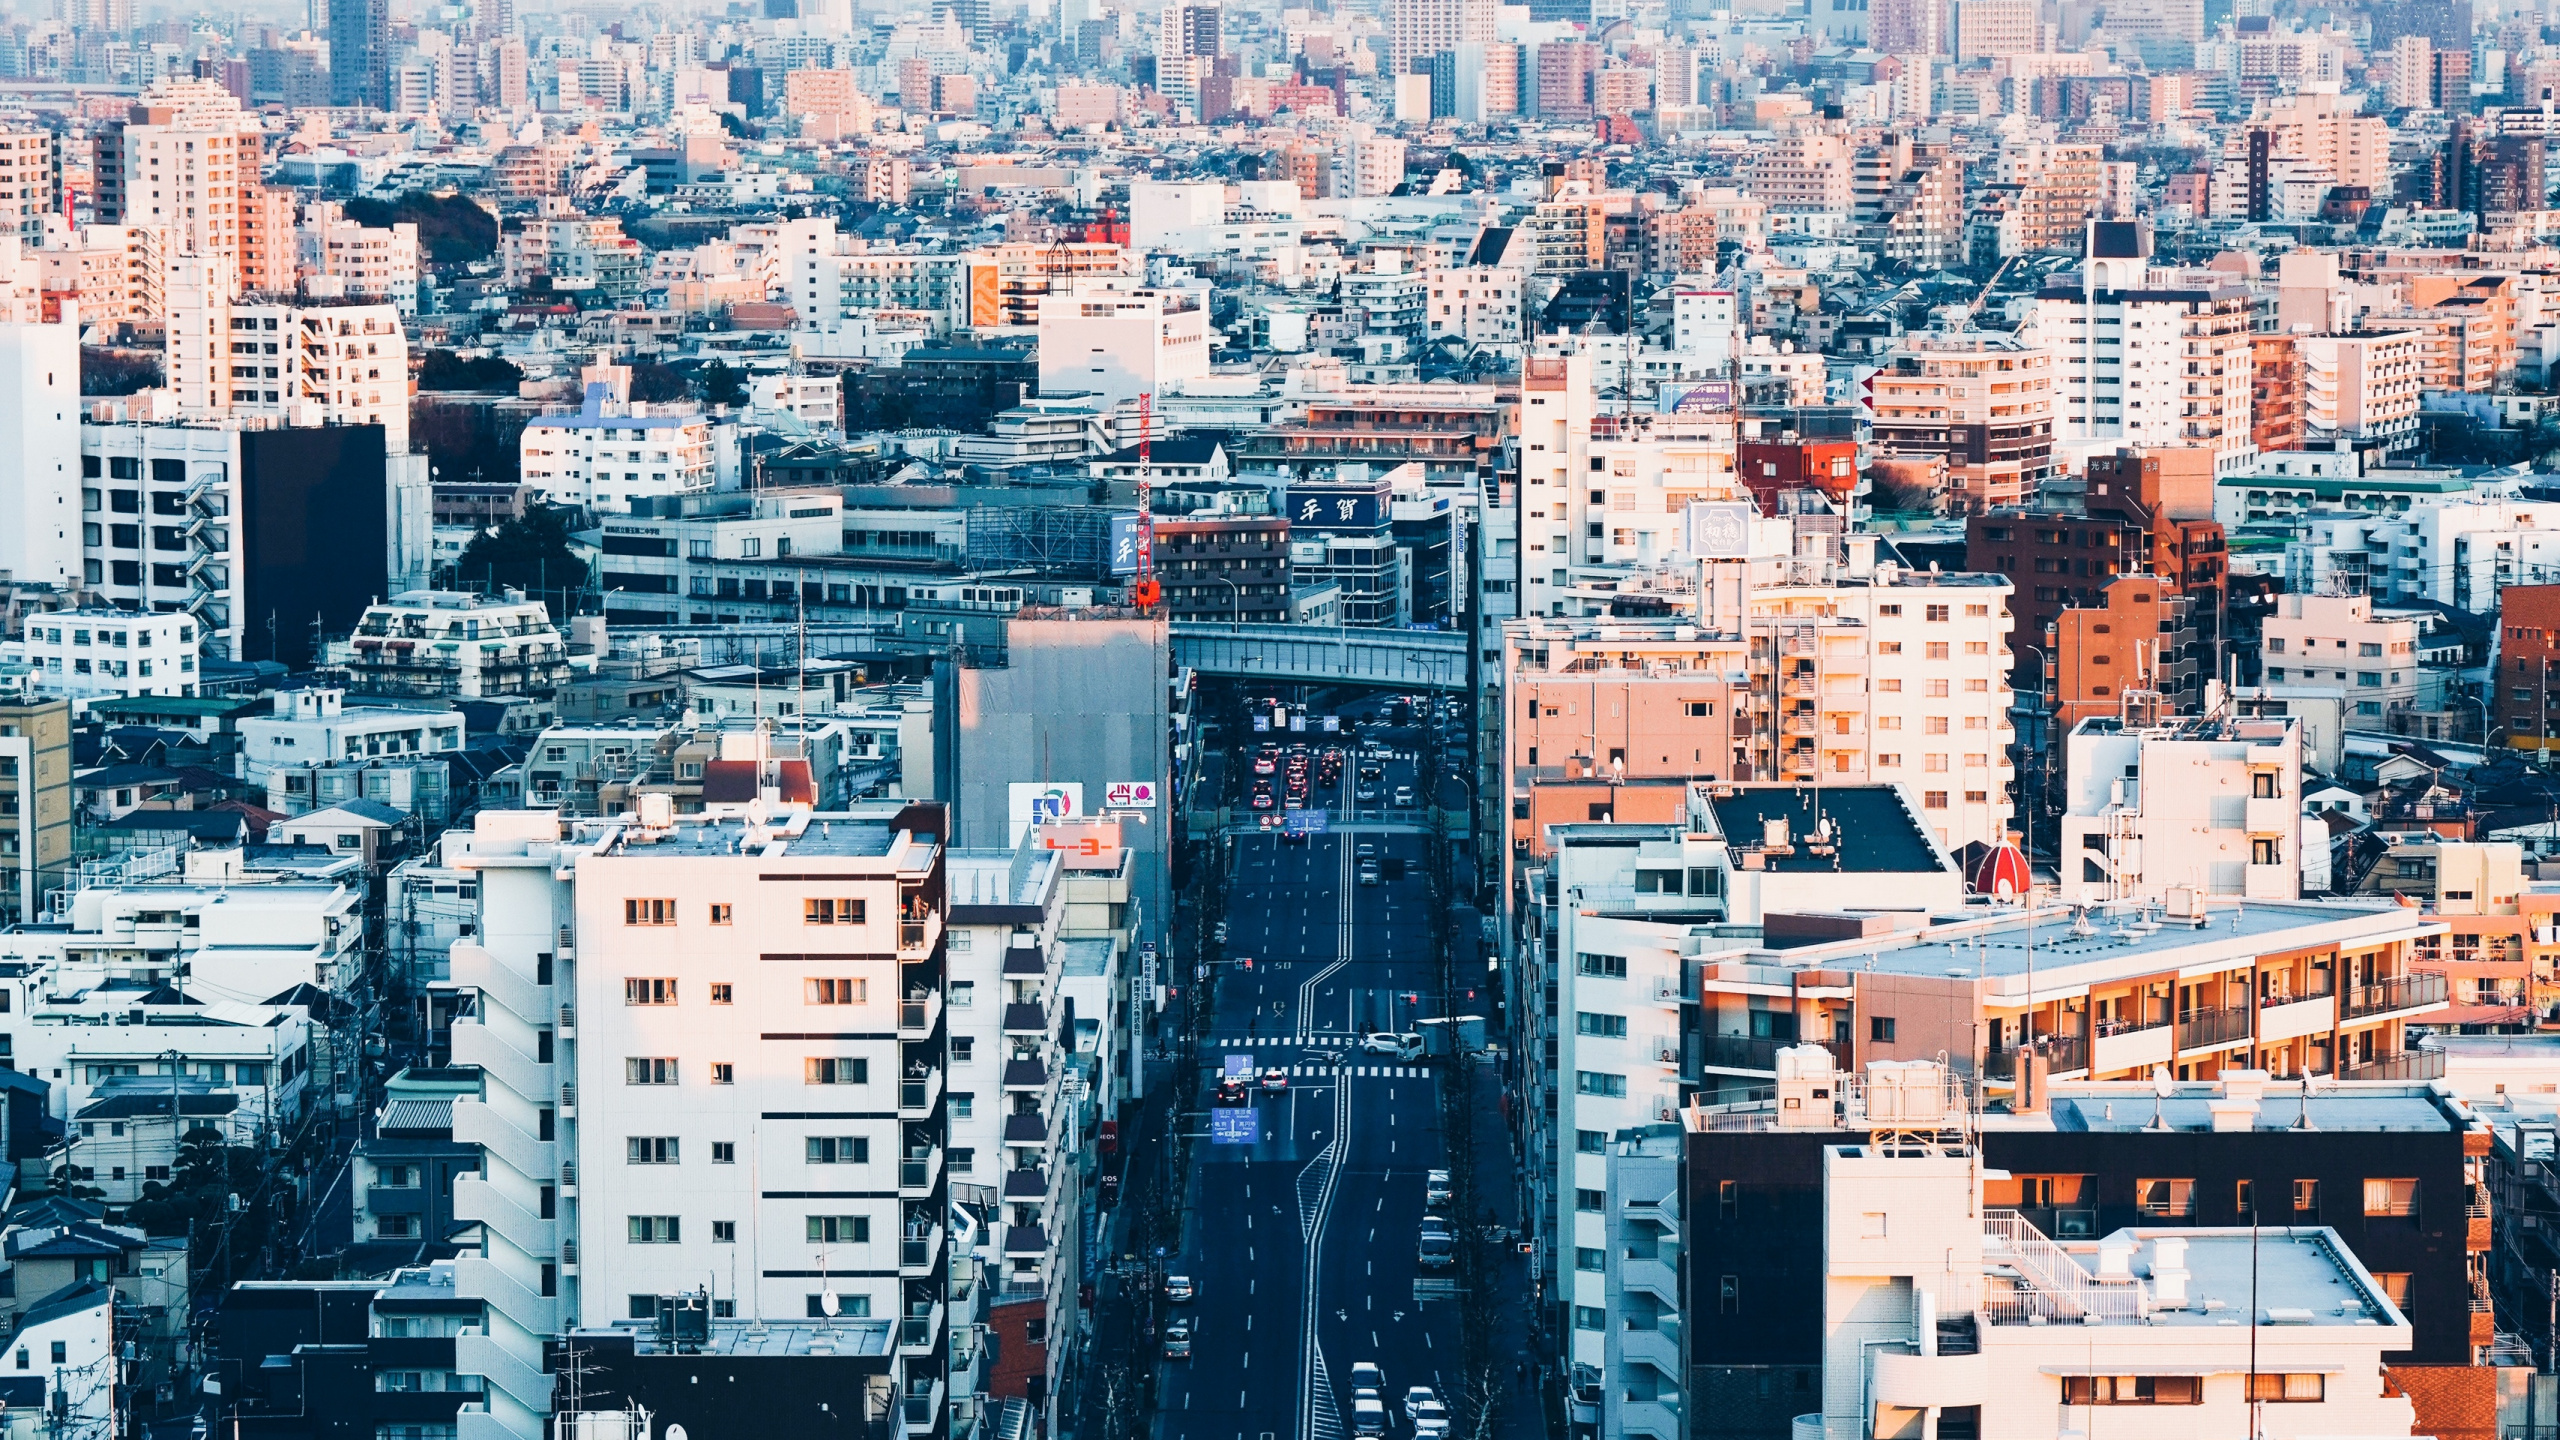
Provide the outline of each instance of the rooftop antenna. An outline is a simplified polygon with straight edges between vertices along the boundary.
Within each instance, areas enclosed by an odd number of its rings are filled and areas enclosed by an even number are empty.
[[[2153,1066],[2152,1081],[2155,1103],[2154,1117],[2145,1128],[2149,1131],[2164,1132],[2172,1129],[2165,1120],[2164,1111],[2165,1100],[2170,1096],[2172,1087],[2169,1072],[2166,1066]]]
[[[2314,1089],[2314,1077],[2307,1069],[2300,1078],[2301,1097],[2301,1110],[2297,1120],[2291,1129],[2298,1132],[2316,1131],[2318,1127],[2313,1123],[2309,1114],[2309,1104]]]

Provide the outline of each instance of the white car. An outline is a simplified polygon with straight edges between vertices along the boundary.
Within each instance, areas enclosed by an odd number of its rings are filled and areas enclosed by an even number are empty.
[[[1363,1036],[1359,1046],[1363,1051],[1389,1055],[1402,1059],[1419,1057],[1422,1046],[1421,1037],[1415,1033],[1371,1032]]]
[[[1351,1372],[1351,1382],[1355,1396],[1366,1395],[1374,1397],[1380,1395],[1383,1389],[1383,1374],[1376,1362],[1364,1361],[1355,1363]]]

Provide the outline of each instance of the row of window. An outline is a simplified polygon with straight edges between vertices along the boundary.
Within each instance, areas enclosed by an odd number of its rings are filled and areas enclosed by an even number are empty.
[[[806,1217],[805,1237],[808,1244],[868,1244],[871,1238],[870,1218],[866,1216],[813,1215]],[[672,1215],[632,1215],[627,1217],[626,1238],[631,1244],[681,1244],[681,1217]],[[711,1226],[713,1243],[735,1243],[735,1221],[713,1221]]]
[[[804,923],[812,925],[860,925],[866,922],[867,909],[865,899],[850,897],[804,899]],[[627,926],[667,927],[678,924],[679,902],[673,899],[653,898],[635,898],[625,900],[625,922]],[[714,902],[707,906],[707,923],[718,927],[733,924],[734,908],[732,904]]]
[[[804,979],[804,1003],[811,1005],[860,1005],[867,1002],[867,979],[823,977]],[[672,1006],[678,1003],[679,983],[676,978],[630,977],[626,979],[626,1004],[632,1006]],[[708,985],[708,1002],[713,1005],[734,1004],[734,987],[731,983],[719,982]]]
[[[860,1085],[868,1083],[868,1060],[861,1058],[839,1057],[809,1057],[804,1062],[804,1083],[814,1085]],[[673,1057],[628,1057],[626,1061],[626,1084],[637,1086],[673,1086],[680,1083],[679,1061]],[[734,1064],[714,1061],[710,1066],[712,1085],[734,1084]]]

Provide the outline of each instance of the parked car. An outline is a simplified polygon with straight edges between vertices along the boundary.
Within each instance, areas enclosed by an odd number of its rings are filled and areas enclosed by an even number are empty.
[[[1164,1334],[1164,1356],[1168,1359],[1188,1359],[1191,1355],[1192,1324],[1187,1318],[1175,1318],[1166,1328]]]
[[[1427,1172],[1426,1183],[1426,1207],[1437,1208],[1448,1204],[1452,1197],[1450,1171],[1443,1169],[1435,1169]]]
[[[1192,1280],[1185,1275],[1168,1274],[1163,1281],[1163,1297],[1167,1302],[1178,1304],[1189,1303],[1195,1299],[1195,1292]]]

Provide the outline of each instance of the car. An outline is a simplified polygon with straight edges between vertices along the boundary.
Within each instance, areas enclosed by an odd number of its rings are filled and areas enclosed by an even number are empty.
[[[1437,1440],[1449,1434],[1450,1418],[1445,1407],[1435,1397],[1419,1405],[1410,1415],[1417,1440]]]
[[[1191,1357],[1192,1325],[1188,1318],[1176,1318],[1168,1324],[1164,1332],[1164,1355],[1166,1359],[1187,1359]]]
[[[1251,797],[1251,808],[1257,810],[1268,810],[1274,807],[1275,801],[1271,792],[1266,789],[1259,789]]]
[[[1400,785],[1394,788],[1391,804],[1394,808],[1412,808],[1416,802],[1415,793],[1411,786]]]
[[[1426,1215],[1419,1229],[1417,1260],[1420,1266],[1427,1269],[1446,1269],[1455,1264],[1455,1240],[1446,1220],[1442,1217]]]
[[[1386,1432],[1386,1413],[1382,1402],[1373,1395],[1364,1395],[1353,1400],[1352,1433],[1356,1436],[1368,1437],[1383,1436]]]
[[[1355,793],[1356,801],[1363,804],[1374,803],[1379,799],[1379,790],[1373,785],[1363,783],[1356,788]]]
[[[1427,1171],[1426,1184],[1426,1206],[1435,1208],[1448,1204],[1452,1198],[1451,1173],[1443,1168]]]
[[[1274,1093],[1285,1092],[1288,1086],[1288,1077],[1285,1069],[1274,1067],[1264,1070],[1260,1080],[1261,1089],[1266,1093]]]
[[[1382,1395],[1384,1386],[1382,1370],[1373,1360],[1354,1363],[1351,1374],[1351,1382],[1355,1396],[1364,1394],[1374,1396]]]
[[[1275,773],[1277,768],[1277,758],[1266,754],[1255,756],[1252,765],[1252,772],[1257,776],[1269,776]]]
[[[1438,1405],[1438,1399],[1432,1387],[1418,1385],[1410,1387],[1403,1401],[1403,1411],[1408,1420],[1413,1419],[1419,1408],[1424,1405]]]
[[[1371,1032],[1361,1036],[1360,1049],[1366,1052],[1385,1054],[1408,1059],[1420,1055],[1422,1043],[1419,1035],[1413,1033]]]
[[[1378,852],[1375,842],[1364,840],[1357,843],[1355,854],[1359,860],[1368,860],[1374,858]]]
[[[1222,1106],[1234,1106],[1250,1103],[1250,1093],[1245,1076],[1228,1075],[1220,1077],[1215,1092],[1215,1103]]]
[[[1164,1279],[1162,1289],[1163,1297],[1168,1303],[1183,1304],[1194,1300],[1197,1296],[1192,1281],[1187,1275],[1169,1274]]]
[[[1376,861],[1362,861],[1356,871],[1357,883],[1363,886],[1373,886],[1381,883],[1381,873]]]

